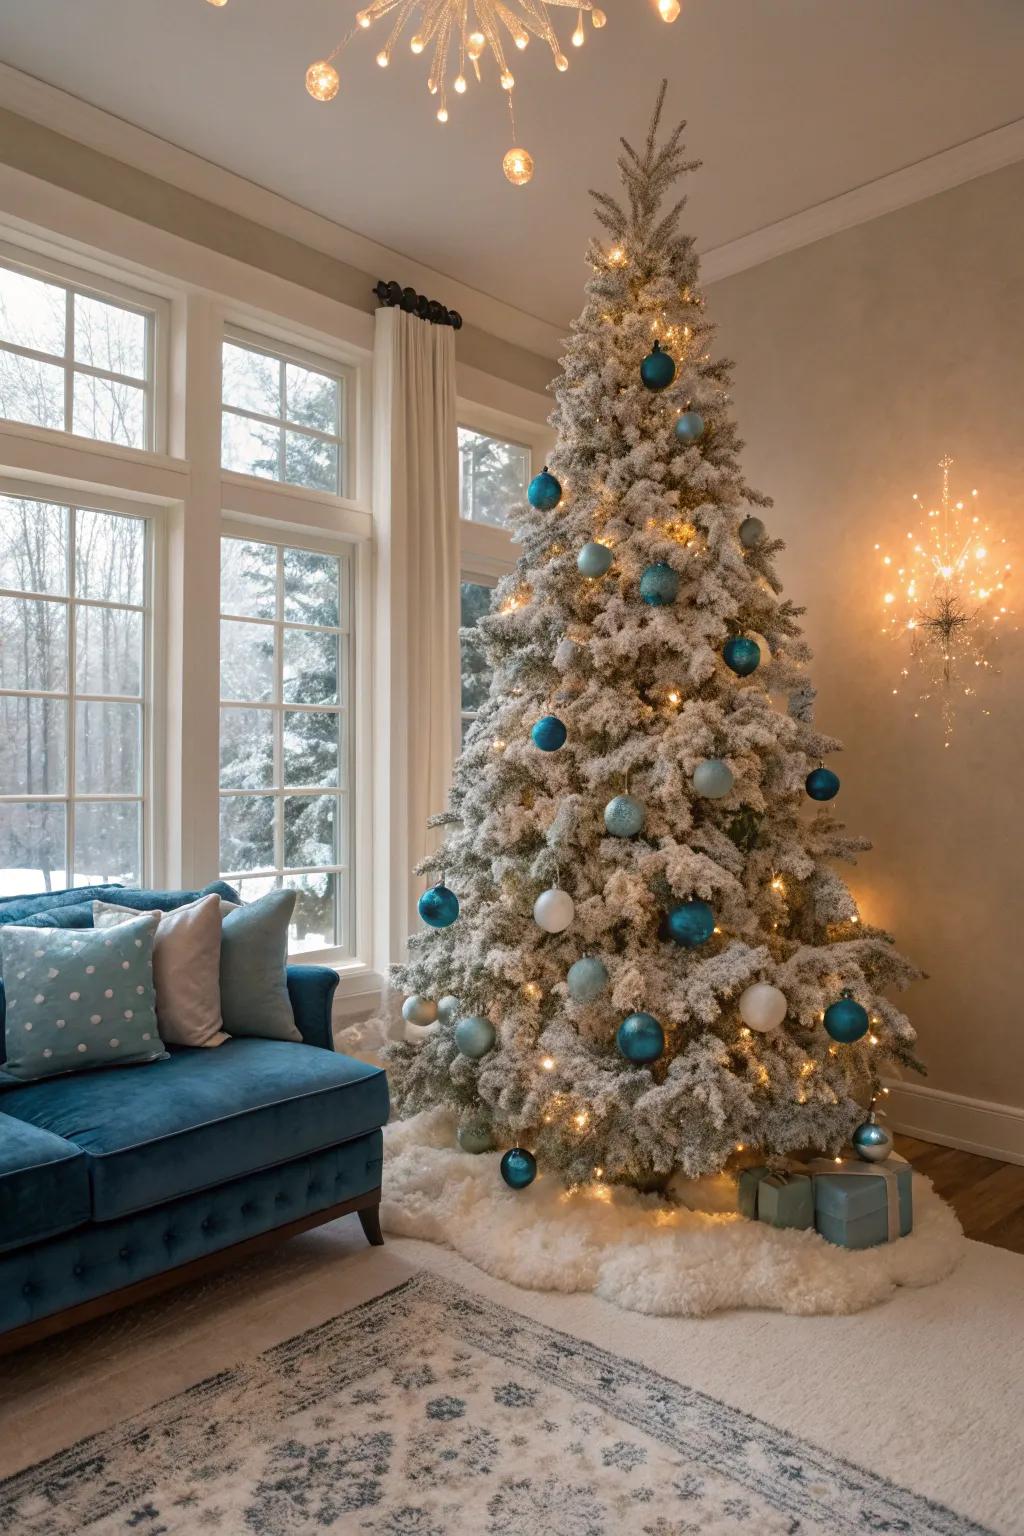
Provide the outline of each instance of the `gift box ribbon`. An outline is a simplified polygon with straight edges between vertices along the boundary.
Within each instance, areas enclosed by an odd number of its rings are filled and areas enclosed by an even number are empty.
[[[815,1159],[806,1165],[806,1171],[814,1177],[840,1174],[845,1176],[880,1177],[885,1181],[887,1215],[888,1241],[894,1241],[900,1237],[900,1202],[896,1168],[908,1166],[906,1160],[894,1151],[883,1163],[869,1163],[859,1160],[841,1160]]]

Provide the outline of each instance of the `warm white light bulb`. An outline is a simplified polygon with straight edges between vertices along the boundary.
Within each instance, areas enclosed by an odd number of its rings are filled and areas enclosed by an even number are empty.
[[[423,52],[425,47],[425,41],[418,33],[410,39],[410,48],[413,54],[419,54]]]
[[[376,62],[380,68],[387,68],[389,64],[389,57],[386,50],[381,50],[376,57]]]
[[[581,23],[578,23],[576,29],[572,35],[571,41],[573,46],[578,48],[583,46],[585,41],[585,34]]]
[[[224,6],[227,2],[227,0],[208,0],[208,3],[214,6],[220,7]]]
[[[364,29],[368,29],[371,24],[371,19],[365,10],[357,13],[356,17],[356,21],[359,26]]]
[[[522,186],[529,182],[533,174],[534,162],[529,152],[519,146],[509,150],[503,158],[503,170],[506,177],[513,185]]]
[[[668,23],[674,22],[678,17],[680,13],[680,7],[679,0],[658,0],[658,7],[659,13],[664,21]]]
[[[501,87],[507,91],[512,90],[515,84],[514,77],[510,71],[506,70],[502,73],[500,81]]]
[[[471,61],[479,60],[484,50],[486,40],[483,34],[479,32],[474,32],[469,34],[466,41],[466,52]]]
[[[564,54],[559,53],[555,57],[555,64],[557,69],[561,72],[565,72],[569,66],[568,60]]]
[[[329,61],[321,59],[311,64],[306,72],[305,83],[307,91],[313,99],[322,102],[333,100],[338,94],[340,83],[338,72]]]
[[[607,18],[605,13],[597,7],[591,10],[591,21],[594,28],[598,29],[603,28],[606,24]]]
[[[529,33],[522,31],[515,35],[514,40],[515,45],[520,51],[524,51],[527,47],[529,42]]]
[[[449,114],[446,107],[441,106],[436,113],[437,121],[443,124],[447,123]]]
[[[455,79],[453,83],[454,90],[459,94],[464,94],[467,88],[467,83],[465,77],[460,74]]]

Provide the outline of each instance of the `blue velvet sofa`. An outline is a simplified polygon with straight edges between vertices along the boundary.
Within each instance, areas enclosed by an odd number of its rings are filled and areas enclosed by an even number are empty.
[[[0,1049],[0,1353],[136,1300],[350,1211],[358,1212],[369,1242],[378,1243],[383,1127],[390,1109],[384,1072],[334,1052],[330,1011],[338,976],[326,967],[289,966],[287,988],[303,1043],[236,1037],[213,1049],[171,1048],[168,1059],[147,1065],[101,1069],[24,1083],[3,1070]],[[145,908],[170,909],[195,898],[200,892],[153,892],[106,886],[0,901],[0,922],[37,926],[91,926],[93,896]],[[0,986],[0,1048],[3,1040],[3,992]],[[238,900],[229,887],[207,887]]]

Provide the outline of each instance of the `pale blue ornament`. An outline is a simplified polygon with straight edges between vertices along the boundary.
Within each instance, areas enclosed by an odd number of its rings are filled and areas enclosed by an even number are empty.
[[[478,1060],[494,1048],[496,1033],[494,1026],[487,1017],[470,1015],[462,1018],[456,1024],[454,1033],[456,1044],[461,1054],[472,1060]]]
[[[567,985],[570,996],[577,1002],[589,1003],[595,1000],[603,991],[607,985],[609,977],[605,966],[597,957],[585,956],[572,965],[567,976]]]
[[[607,831],[610,835],[623,838],[635,836],[643,829],[645,818],[645,809],[642,803],[631,795],[624,794],[614,797],[606,806],[604,812],[604,820]]]
[[[402,1016],[406,1022],[421,1026],[426,1026],[435,1022],[438,1017],[438,1006],[434,1001],[421,995],[417,994],[406,999],[402,1007]]]
[[[727,763],[721,759],[713,758],[704,760],[696,765],[692,778],[693,785],[697,794],[709,799],[719,799],[729,794],[734,785],[734,776]]]
[[[681,414],[678,418],[675,425],[675,434],[678,440],[686,445],[690,445],[700,440],[705,430],[705,423],[703,418],[697,411],[689,410]]]
[[[597,579],[607,573],[613,563],[614,555],[610,548],[595,541],[590,541],[581,548],[577,558],[577,566],[580,573],[590,579]]]
[[[858,1157],[868,1162],[880,1162],[886,1160],[893,1150],[894,1140],[890,1131],[877,1122],[874,1109],[871,1110],[866,1121],[856,1128],[852,1136],[852,1142]]]
[[[479,1155],[493,1150],[495,1145],[494,1135],[489,1125],[482,1121],[475,1121],[459,1127],[457,1131],[457,1140],[461,1149],[469,1154]]]
[[[459,1015],[460,1011],[459,1000],[454,996],[449,994],[442,997],[437,1003],[437,1014],[439,1021],[446,1025],[453,1023]]]
[[[748,550],[754,549],[763,541],[766,531],[765,525],[761,519],[752,515],[744,519],[739,528],[739,536],[742,546]]]

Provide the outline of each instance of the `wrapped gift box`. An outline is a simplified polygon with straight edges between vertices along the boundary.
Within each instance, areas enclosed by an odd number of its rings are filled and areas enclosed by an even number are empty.
[[[750,1220],[755,1219],[779,1228],[805,1229],[813,1227],[815,1214],[812,1179],[805,1173],[784,1172],[774,1173],[764,1166],[743,1170],[739,1180],[739,1211]]]
[[[860,1249],[878,1245],[910,1233],[912,1229],[912,1169],[895,1153],[882,1164],[869,1164],[849,1158],[840,1164],[813,1164],[814,1222],[816,1230],[830,1242],[852,1249]]]

